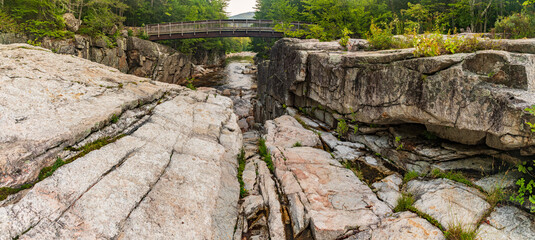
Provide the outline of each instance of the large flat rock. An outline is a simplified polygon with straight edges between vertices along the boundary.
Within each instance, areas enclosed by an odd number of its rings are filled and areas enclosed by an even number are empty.
[[[426,220],[417,216],[416,214],[409,212],[399,212],[382,220],[380,226],[376,229],[372,231],[370,240],[405,240],[409,239],[420,240],[428,239],[439,240],[444,240],[445,238],[442,232],[436,227],[431,224]]]
[[[527,213],[513,206],[499,206],[491,213],[486,222],[481,225],[478,230],[478,240],[504,240],[527,239],[535,239],[535,229],[534,216]]]
[[[228,98],[198,91],[178,90],[178,96],[155,107],[147,121],[131,134],[86,155],[60,168],[51,176],[38,183],[18,200],[0,207],[0,239],[101,239],[170,238],[193,239],[232,239],[238,211],[239,185],[236,178],[237,164],[236,157],[242,145],[242,136],[232,109],[232,101]],[[159,92],[164,92],[165,85],[159,86],[128,75],[115,75],[110,69],[68,56],[54,56],[67,62],[72,61],[88,65],[74,66],[84,73],[79,75],[84,94],[77,100],[68,96],[61,105],[38,93],[57,84],[76,84],[59,78],[67,75],[57,73],[57,80],[47,78],[51,73],[40,75],[38,70],[33,80],[42,85],[33,89],[38,97],[29,99],[27,120],[20,123],[31,122],[47,129],[35,129],[37,137],[19,127],[20,135],[36,141],[32,143],[40,147],[49,143],[44,136],[48,133],[54,141],[73,141],[73,136],[81,135],[92,126],[107,119],[110,113],[119,113],[122,107],[130,102],[145,99]],[[1,47],[8,49],[1,54],[20,54],[25,58],[36,58],[50,61],[48,54],[34,56],[30,51],[42,51],[21,49],[16,46]],[[137,85],[124,83],[123,88],[110,90],[97,86],[115,81],[131,81],[140,80]],[[2,124],[17,124],[7,121],[16,111],[9,108]],[[71,109],[70,114],[56,115],[51,113]],[[54,128],[47,128],[51,120],[61,124]],[[13,83],[23,77],[5,81]],[[10,134],[15,134],[15,130],[6,128]],[[86,77],[94,73],[96,78]],[[48,80],[39,80],[38,76]]]
[[[369,187],[358,179],[356,175],[350,170],[345,168],[326,151],[310,147],[316,144],[316,140],[302,141],[303,147],[293,147],[289,144],[305,136],[313,136],[313,132],[305,129],[289,116],[285,116],[266,123],[268,131],[266,144],[273,156],[276,176],[280,182],[283,191],[289,202],[289,213],[292,220],[294,236],[302,233],[308,225],[315,239],[336,239],[357,226],[363,230],[379,223],[381,218],[392,211],[384,202],[379,200]],[[288,140],[286,136],[276,137],[291,127],[294,139]],[[316,134],[315,138],[319,138]]]
[[[113,68],[68,55],[58,55],[44,49],[24,44],[0,45],[0,187],[20,185],[34,180],[42,167],[52,164],[58,151],[81,140],[93,131],[97,130],[110,121],[113,115],[120,115],[124,110],[159,99],[167,92],[181,88],[122,73]]]
[[[406,191],[414,195],[415,200],[414,207],[436,219],[444,228],[448,229],[458,225],[462,226],[466,230],[475,230],[479,222],[486,212],[491,206],[486,200],[485,195],[476,190],[465,185],[448,179],[435,179],[430,181],[422,180],[413,180],[407,183]]]
[[[535,145],[528,127],[524,122],[535,122],[535,117],[525,113],[524,109],[535,104],[535,57],[529,49],[514,48],[514,52],[492,50],[432,57],[414,58],[410,49],[369,52],[343,52],[333,48],[328,44],[292,39],[282,39],[275,44],[271,52],[271,60],[260,65],[258,74],[260,103],[257,109],[257,118],[270,119],[283,115],[285,106],[314,110],[313,114],[333,127],[337,126],[335,118],[345,118],[371,124],[387,124],[414,123],[426,125],[427,129],[442,138],[469,145],[486,144],[491,147],[504,150],[517,149]],[[535,45],[535,40],[519,40],[503,42],[503,46],[510,45]],[[509,46],[502,49],[513,51]]]

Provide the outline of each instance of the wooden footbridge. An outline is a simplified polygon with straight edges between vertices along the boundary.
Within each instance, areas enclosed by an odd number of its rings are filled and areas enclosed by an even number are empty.
[[[205,20],[203,21],[180,22],[172,23],[152,24],[145,26],[145,31],[148,35],[150,40],[155,41],[159,40],[180,39],[203,38],[226,37],[255,37],[280,38],[284,36],[283,32],[275,30],[274,27],[281,22],[266,20]],[[292,29],[299,29],[307,24],[295,22],[290,24],[293,25]]]

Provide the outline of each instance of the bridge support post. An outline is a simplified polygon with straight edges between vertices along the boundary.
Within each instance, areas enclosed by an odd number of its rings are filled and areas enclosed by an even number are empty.
[[[160,37],[160,24],[158,24],[158,37]]]

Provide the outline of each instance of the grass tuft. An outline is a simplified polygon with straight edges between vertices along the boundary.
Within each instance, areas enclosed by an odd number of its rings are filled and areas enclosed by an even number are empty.
[[[414,171],[409,171],[405,173],[403,180],[404,183],[406,183],[420,176],[418,172]]]
[[[446,232],[444,233],[447,240],[475,240],[477,236],[477,234],[476,230],[472,229],[467,229],[463,226],[460,224],[455,224],[457,225],[450,226]]]
[[[260,155],[266,164],[269,170],[273,173],[274,173],[274,166],[271,155],[269,152],[265,143],[265,139],[261,138],[260,138],[258,142],[258,150]]]
[[[248,195],[248,193],[246,189],[244,187],[243,176],[243,172],[245,168],[246,161],[245,160],[245,151],[243,147],[237,157],[239,165],[238,166],[238,171],[237,176],[240,186],[240,198],[243,198]]]
[[[411,194],[403,193],[401,197],[397,200],[397,204],[395,208],[392,210],[395,212],[409,211],[411,209],[413,202],[414,204],[414,199],[412,195]]]
[[[111,119],[112,124],[113,123],[117,123],[119,119],[119,117],[115,114],[114,113]]]
[[[421,211],[415,207],[413,205],[415,201],[412,195],[411,194],[403,193],[401,198],[398,199],[397,204],[393,211],[396,212],[408,211],[412,212],[416,214],[420,217],[425,219],[430,223],[437,227],[438,228],[442,231],[444,231],[444,227],[435,219],[431,216]]]
[[[300,142],[296,142],[293,146],[294,147],[302,147],[302,144]]]
[[[345,161],[341,163],[346,168],[352,171],[355,175],[360,180],[365,183],[366,183],[363,173],[358,169],[353,166],[350,161]],[[332,157],[335,158],[333,154],[331,152]]]
[[[444,178],[461,183],[462,183],[470,187],[475,188],[484,193],[486,192],[481,188],[482,187],[476,185],[471,181],[465,177],[462,173],[458,172],[449,171],[447,172],[442,172],[442,171],[438,169],[434,169],[430,174],[431,177],[436,178]]]

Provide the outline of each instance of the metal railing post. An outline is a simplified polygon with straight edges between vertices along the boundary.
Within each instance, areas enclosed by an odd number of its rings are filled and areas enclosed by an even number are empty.
[[[196,23],[197,22],[193,21],[193,25],[194,35],[196,35]]]
[[[182,22],[180,23],[181,29],[181,34],[183,37],[184,33],[184,23]]]
[[[171,22],[169,22],[169,36],[171,36]]]
[[[158,24],[158,37],[160,37],[160,24]]]
[[[219,23],[219,33],[221,36],[222,26],[222,21],[220,18]]]
[[[233,22],[233,34],[235,34],[236,27],[234,19],[232,20]]]

